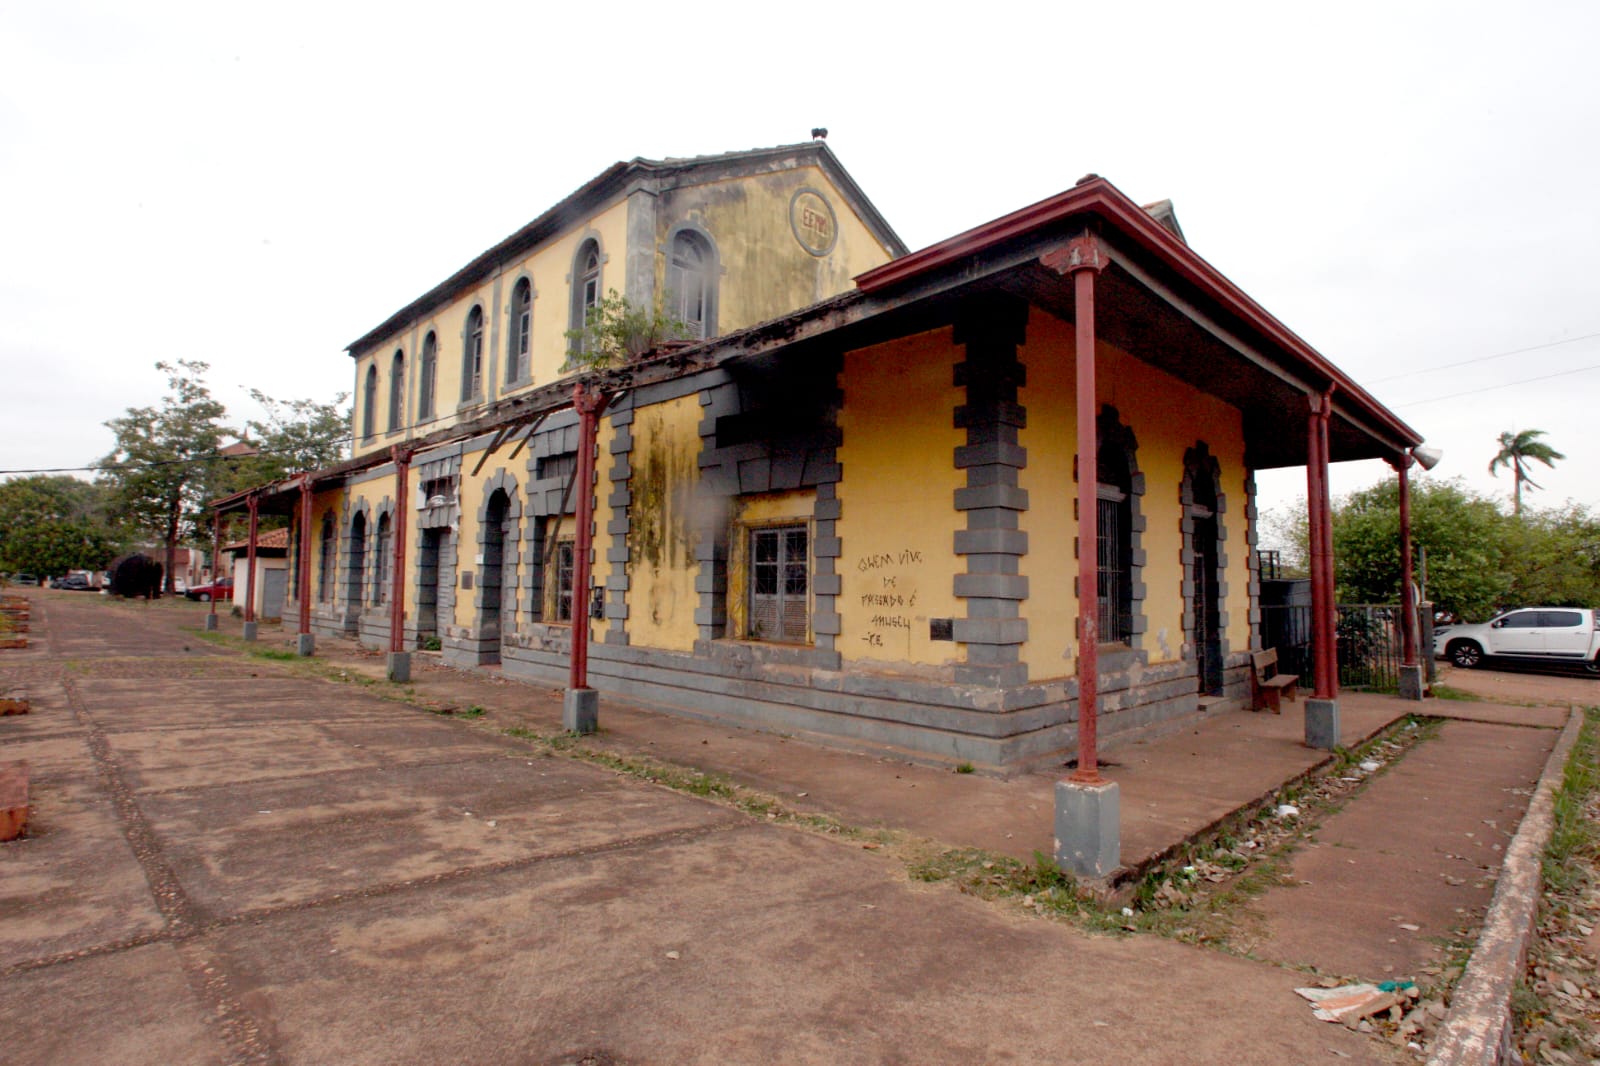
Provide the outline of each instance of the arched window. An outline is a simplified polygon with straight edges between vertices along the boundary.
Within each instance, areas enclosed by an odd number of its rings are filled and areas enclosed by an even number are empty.
[[[374,586],[372,600],[373,604],[381,605],[387,603],[392,576],[390,569],[392,561],[392,522],[390,514],[384,513],[378,519],[374,549],[373,576]]]
[[[525,381],[531,374],[530,345],[532,297],[531,282],[526,278],[521,278],[514,287],[509,308],[510,324],[507,352],[507,384]]]
[[[335,564],[337,547],[335,526],[333,514],[330,510],[324,514],[321,533],[319,577],[317,592],[318,602],[328,603],[331,599],[334,586]]]
[[[465,328],[461,386],[461,400],[466,401],[482,393],[483,345],[484,317],[481,305],[475,305],[468,314]]]
[[[582,330],[585,326],[589,309],[599,306],[601,289],[601,256],[598,242],[591,238],[581,244],[575,257],[572,279],[570,330]]]
[[[393,432],[400,430],[403,418],[404,396],[404,357],[402,351],[396,350],[391,362],[391,375],[389,387],[388,431]]]
[[[431,420],[435,415],[435,405],[437,366],[437,335],[431,331],[425,335],[422,347],[419,380],[418,422]]]
[[[375,413],[377,400],[378,376],[376,364],[368,366],[363,393],[363,417],[362,440],[369,440],[374,436],[376,420]]]
[[[693,230],[681,230],[673,237],[669,251],[667,270],[667,311],[689,327],[688,339],[701,339],[715,334],[715,313],[717,268],[715,252],[705,236]]]

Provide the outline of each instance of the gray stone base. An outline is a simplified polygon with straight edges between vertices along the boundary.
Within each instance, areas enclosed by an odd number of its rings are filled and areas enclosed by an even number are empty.
[[[243,623],[242,631],[243,639],[247,641],[255,641],[257,637],[259,623],[254,621],[248,621]]]
[[[1308,747],[1324,750],[1333,750],[1339,746],[1340,732],[1339,706],[1337,700],[1309,698],[1305,702],[1305,742]]]
[[[208,632],[214,632],[218,630],[219,626],[219,616],[214,613],[208,613],[205,617],[204,630]]]
[[[1118,785],[1109,781],[1091,785],[1063,779],[1055,784],[1054,848],[1056,861],[1061,868],[1079,878],[1104,879],[1120,867],[1120,799]]]
[[[1421,700],[1425,697],[1426,684],[1424,677],[1424,667],[1420,665],[1400,665],[1399,670],[1399,695],[1401,699]]]
[[[562,725],[566,731],[582,734],[592,734],[598,730],[599,691],[591,688],[569,689],[564,693]]]
[[[312,657],[315,653],[315,636],[311,633],[302,633],[297,635],[296,654],[302,657]]]
[[[386,662],[387,666],[386,673],[387,679],[391,682],[400,683],[409,682],[411,675],[411,657],[410,652],[388,652]]]

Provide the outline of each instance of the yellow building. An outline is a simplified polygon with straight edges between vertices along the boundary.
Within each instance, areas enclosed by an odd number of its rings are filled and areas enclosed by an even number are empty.
[[[1314,407],[1331,394],[1330,458],[1402,457],[1420,438],[1187,248],[1168,202],[1141,209],[1100,178],[910,256],[822,142],[686,160],[618,164],[351,345],[357,384],[355,456],[341,466],[256,491],[261,508],[296,514],[298,575],[286,618],[304,601],[302,629],[406,649],[436,648],[455,665],[499,663],[506,674],[555,682],[567,676],[574,621],[590,620],[589,685],[684,713],[999,769],[1065,759],[1078,745],[1079,626],[1093,622],[1102,735],[1130,733],[1248,693],[1249,650],[1260,644],[1253,471],[1313,461]],[[693,327],[691,338],[612,369],[573,371],[566,334],[611,289],[638,306],[660,302]],[[1079,612],[1079,411],[1094,412],[1094,605]],[[579,380],[604,398],[591,485],[576,484],[581,438],[572,385]],[[577,588],[579,504],[593,506],[592,580]]]

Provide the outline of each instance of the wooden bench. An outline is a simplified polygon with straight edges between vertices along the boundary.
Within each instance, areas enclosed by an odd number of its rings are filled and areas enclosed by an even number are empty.
[[[1291,701],[1297,701],[1297,689],[1298,675],[1283,675],[1278,673],[1276,648],[1252,651],[1252,710],[1270,709],[1274,714],[1281,713],[1281,700],[1285,697]]]

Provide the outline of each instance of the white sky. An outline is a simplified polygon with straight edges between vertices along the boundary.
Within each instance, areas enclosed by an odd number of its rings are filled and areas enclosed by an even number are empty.
[[[157,359],[208,360],[213,388],[240,422],[251,415],[245,389],[324,400],[352,387],[346,344],[618,159],[702,154],[806,140],[813,125],[913,250],[1063,189],[1093,170],[1142,203],[1171,196],[1192,247],[1446,452],[1438,472],[1508,496],[1511,482],[1485,473],[1500,430],[1539,427],[1566,456],[1533,501],[1600,503],[1592,425],[1600,389],[1599,3],[1193,4],[786,5],[720,4],[102,3],[0,1],[0,471],[90,464],[112,447],[103,421],[162,395]],[[1304,494],[1303,470],[1262,475],[1264,507]],[[1336,470],[1337,493],[1373,483],[1387,468],[1357,463]],[[1447,365],[1540,345],[1554,346],[1443,370]]]

